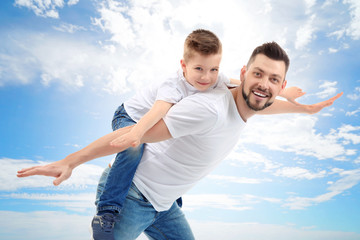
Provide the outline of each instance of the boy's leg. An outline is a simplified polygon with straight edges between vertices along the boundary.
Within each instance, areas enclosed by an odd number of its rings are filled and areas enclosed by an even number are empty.
[[[99,183],[96,202],[97,208],[97,213],[92,222],[93,237],[95,240],[100,239],[113,239],[113,225],[117,218],[118,214],[121,210],[133,178],[137,167],[141,159],[143,153],[144,145],[141,145],[136,148],[129,148],[129,149],[117,154],[115,161],[111,168],[106,170],[106,174],[102,175],[101,184]],[[113,130],[123,127],[135,124],[135,122],[128,116],[122,104],[116,111],[112,122]]]

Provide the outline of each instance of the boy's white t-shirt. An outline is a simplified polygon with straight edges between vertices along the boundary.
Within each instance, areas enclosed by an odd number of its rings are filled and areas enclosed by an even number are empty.
[[[170,76],[164,81],[159,83],[154,84],[147,88],[144,88],[137,92],[133,97],[126,101],[124,103],[125,110],[132,119],[137,122],[150,110],[156,100],[162,100],[171,103],[176,104],[181,100],[186,97],[194,94],[200,92],[200,91],[195,88],[187,82],[183,75],[182,69],[179,69],[177,72]],[[216,88],[221,85],[230,83],[230,79],[220,72],[216,83],[206,91],[209,91]]]
[[[183,195],[201,179],[207,175],[219,163],[229,154],[237,143],[241,132],[245,124],[238,112],[237,107],[232,94],[223,83],[211,91],[202,92],[189,96],[183,99],[171,108],[165,117],[164,121],[168,128],[173,138],[161,142],[145,144],[145,150],[141,161],[138,167],[133,181],[138,188],[154,207],[158,211],[163,211],[167,210],[171,207],[175,200]]]

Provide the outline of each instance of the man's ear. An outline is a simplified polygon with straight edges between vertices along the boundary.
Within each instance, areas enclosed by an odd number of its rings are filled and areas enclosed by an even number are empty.
[[[247,67],[244,65],[241,70],[240,76],[240,80],[242,83],[245,78],[245,74],[247,70]]]
[[[285,89],[287,84],[287,80],[284,80],[282,84],[281,89],[279,92],[279,94],[282,93],[284,89]]]

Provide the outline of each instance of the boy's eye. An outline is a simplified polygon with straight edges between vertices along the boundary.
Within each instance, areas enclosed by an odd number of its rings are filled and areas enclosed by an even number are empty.
[[[203,69],[200,67],[196,67],[195,70],[199,70],[199,71]]]
[[[210,70],[213,71],[215,72],[219,70],[216,68]]]

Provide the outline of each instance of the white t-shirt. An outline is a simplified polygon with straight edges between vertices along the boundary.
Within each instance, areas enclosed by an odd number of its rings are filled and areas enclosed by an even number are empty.
[[[131,98],[124,103],[125,110],[132,119],[137,122],[150,110],[156,100],[162,100],[170,103],[177,104],[181,99],[199,92],[201,92],[195,88],[187,82],[183,75],[182,68],[175,73],[164,81],[160,83],[154,84],[147,88],[144,88],[139,91]],[[210,91],[224,84],[230,83],[230,79],[220,72],[216,83],[206,91]]]
[[[186,97],[171,108],[164,119],[164,121],[168,128],[173,138],[162,142],[146,144],[144,154],[135,174],[134,183],[154,207],[158,211],[168,210],[176,199],[183,195],[201,179],[211,172],[217,164],[221,162],[232,150],[238,141],[241,131],[245,124],[239,114],[232,94],[224,84],[210,91],[202,92]]]

